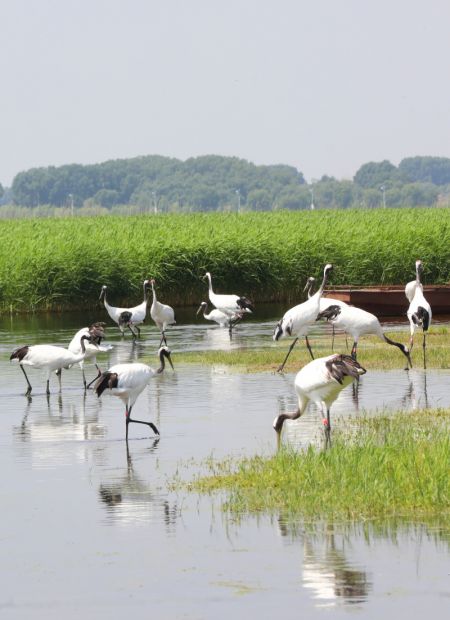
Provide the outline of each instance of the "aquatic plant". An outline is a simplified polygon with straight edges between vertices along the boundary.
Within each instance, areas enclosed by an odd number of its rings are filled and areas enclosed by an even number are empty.
[[[383,517],[410,517],[416,519],[423,515],[442,515],[450,512],[450,480],[448,474],[450,462],[450,441],[449,432],[450,410],[440,409],[354,420],[351,431],[335,432],[333,439],[333,447],[325,451],[311,447],[305,451],[298,452],[286,447],[271,458],[256,456],[238,461],[231,460],[210,464],[212,475],[194,480],[190,489],[203,493],[226,491],[225,510],[237,514],[261,512],[301,515],[308,518],[327,517],[349,520]]]
[[[450,277],[450,223],[447,209],[370,210],[337,211],[206,214],[81,218],[57,218],[42,220],[4,220],[0,229],[0,308],[21,311],[91,307],[95,305],[102,285],[106,283],[113,305],[132,305],[139,298],[143,279],[155,277],[162,298],[174,306],[197,304],[205,295],[205,284],[200,277],[207,271],[212,272],[216,292],[234,292],[247,295],[256,302],[269,301],[298,302],[306,276],[320,274],[326,261],[335,265],[331,283],[359,285],[401,283],[414,277],[414,260],[419,257],[424,261],[424,283],[445,283]]]

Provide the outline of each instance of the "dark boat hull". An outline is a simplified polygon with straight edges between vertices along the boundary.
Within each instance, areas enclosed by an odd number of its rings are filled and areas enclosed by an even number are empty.
[[[391,285],[393,286],[386,286],[355,288],[343,286],[338,286],[324,292],[324,297],[330,297],[335,298],[373,313],[377,316],[400,316],[406,314],[409,304],[404,291],[404,286]],[[424,294],[431,306],[433,314],[450,314],[450,285],[424,285]]]

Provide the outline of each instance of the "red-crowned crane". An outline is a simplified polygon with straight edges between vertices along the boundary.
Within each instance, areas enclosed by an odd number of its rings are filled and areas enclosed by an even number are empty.
[[[334,267],[330,264],[326,264],[324,270],[322,284],[317,292],[304,302],[292,308],[286,312],[275,328],[273,336],[273,340],[277,341],[282,338],[291,336],[295,337],[282,364],[278,367],[278,372],[282,371],[291,352],[296,343],[301,336],[305,336],[306,345],[313,360],[314,358],[307,335],[311,326],[315,322],[320,311],[320,300],[329,274]]]
[[[328,297],[321,296],[320,301],[320,312],[322,312],[332,305],[345,306],[349,305],[344,301]],[[307,291],[308,298],[312,297],[313,293],[314,284],[316,279],[313,277],[309,277],[306,284],[305,289],[303,289]],[[332,340],[331,349],[333,353],[334,348],[335,330],[334,325],[332,325]]]
[[[428,330],[431,323],[432,315],[431,307],[429,303],[425,298],[423,292],[423,288],[420,279],[420,275],[423,270],[423,266],[422,261],[418,260],[416,263],[416,277],[414,293],[407,311],[407,315],[410,325],[410,338],[409,347],[411,352],[413,346],[414,334],[417,327],[422,327],[423,333],[423,352],[424,368],[426,368],[426,333]]]
[[[287,419],[292,420],[298,419],[305,411],[310,402],[316,403],[320,407],[325,406],[327,417],[324,421],[326,445],[331,445],[331,431],[330,410],[331,406],[337,398],[341,390],[367,372],[356,360],[350,356],[342,354],[334,354],[313,360],[303,367],[296,375],[294,384],[298,400],[298,408],[293,414],[283,413],[274,418],[273,426],[276,432],[279,446],[283,424]]]
[[[420,275],[418,279],[417,274],[418,270],[422,269],[422,261],[417,259],[415,264],[416,268],[416,279],[409,282],[405,285],[405,295],[409,302],[411,303],[413,299],[417,286],[423,291],[423,287],[420,281]]]
[[[331,321],[333,325],[351,335],[353,339],[353,344],[351,352],[351,356],[356,359],[359,338],[363,335],[374,335],[378,337],[388,344],[398,347],[407,359],[409,366],[412,367],[409,350],[406,346],[390,339],[385,335],[378,319],[375,315],[357,307],[347,305],[346,307],[334,305],[319,313],[316,320],[324,319]]]
[[[114,365],[106,371],[102,373],[95,385],[95,390],[99,398],[107,389],[113,395],[121,399],[125,405],[126,431],[126,440],[128,440],[128,427],[130,422],[144,424],[152,428],[155,434],[159,435],[159,431],[153,423],[134,419],[130,417],[132,409],[137,399],[153,377],[163,372],[165,365],[165,359],[167,359],[173,368],[172,362],[170,356],[171,351],[165,345],[159,349],[158,354],[160,361],[160,367],[156,370],[143,363],[126,363]]]
[[[85,358],[86,352],[85,341],[89,341],[90,337],[83,334],[80,338],[80,353],[76,354],[64,348],[58,346],[41,344],[42,345],[25,345],[14,350],[11,354],[10,361],[15,361],[17,360],[26,379],[28,386],[26,393],[27,396],[31,395],[32,387],[25,371],[24,365],[40,369],[45,369],[47,372],[47,380],[46,393],[50,394],[49,384],[50,376],[53,371],[57,371],[57,374],[61,390],[61,370],[81,361]]]
[[[229,326],[230,332],[236,323],[243,318],[245,313],[250,313],[255,309],[252,303],[248,298],[234,294],[215,294],[212,287],[212,279],[211,275],[208,271],[204,277],[208,280],[209,292],[209,300],[215,307],[229,318]]]
[[[140,335],[140,330],[138,326],[143,323],[146,317],[148,301],[148,290],[149,280],[145,280],[143,284],[144,300],[138,305],[131,308],[123,308],[110,306],[106,298],[107,286],[103,284],[99,299],[103,301],[105,307],[110,317],[118,326],[123,336],[125,328],[128,328],[131,332],[134,338],[136,338],[136,332],[133,330],[136,329],[138,338]]]
[[[196,314],[202,313],[204,318],[209,321],[213,321],[217,323],[221,326],[233,326],[234,322],[238,321],[241,317],[241,313],[238,312],[230,317],[223,312],[217,309],[213,309],[207,314],[207,309],[208,305],[206,301],[202,301],[198,309]]]
[[[101,375],[101,371],[97,363],[96,358],[97,354],[107,352],[112,349],[112,345],[102,345],[101,342],[105,336],[105,330],[104,332],[105,323],[101,322],[97,322],[88,327],[84,327],[77,332],[68,346],[68,350],[75,354],[79,354],[81,351],[81,336],[85,335],[90,339],[85,346],[86,350],[85,357],[78,363],[82,371],[83,382],[86,390],[88,386],[86,380],[84,369],[84,363],[87,361],[92,361],[97,370],[97,376],[91,381],[90,385]]]
[[[159,329],[161,333],[160,348],[163,342],[167,345],[165,333],[167,327],[172,326],[176,324],[174,311],[172,307],[168,305],[160,303],[157,299],[155,289],[155,280],[151,279],[150,281],[152,289],[153,297],[150,313],[151,317]]]

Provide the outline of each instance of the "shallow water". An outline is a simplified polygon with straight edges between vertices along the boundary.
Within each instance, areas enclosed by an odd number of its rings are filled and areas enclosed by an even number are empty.
[[[66,344],[79,327],[100,317],[67,317],[4,318],[0,323],[0,404],[0,462],[2,474],[2,542],[0,610],[3,618],[115,618],[131,612],[135,618],[226,618],[315,616],[332,607],[335,616],[394,617],[406,612],[411,619],[430,612],[440,619],[448,608],[448,530],[446,524],[377,524],[348,526],[318,523],[313,529],[284,519],[261,516],[234,521],[220,511],[220,499],[167,491],[167,484],[175,475],[187,480],[206,470],[207,459],[274,452],[276,444],[271,420],[283,409],[295,408],[292,374],[237,374],[222,366],[177,365],[176,350],[260,346],[262,341],[271,347],[272,319],[242,323],[231,343],[226,330],[200,322],[181,323],[168,334],[176,369],[157,377],[137,401],[134,412],[137,419],[152,419],[162,434],[159,440],[141,425],[130,425],[129,454],[126,449],[123,407],[118,399],[106,395],[99,401],[91,391],[84,395],[78,367],[63,373],[63,392],[58,395],[56,379],[52,379],[50,398],[45,397],[45,379],[41,371],[28,371],[34,389],[31,401],[24,396],[25,381],[18,367],[8,362],[10,351],[19,344],[41,342]],[[374,416],[381,411],[428,406],[450,406],[449,371],[369,372],[361,380],[357,390],[345,389],[331,411],[334,425],[350,423],[351,415],[363,410]],[[115,349],[98,360],[102,368],[118,361],[131,361],[156,350],[159,340],[155,329],[143,327],[143,341],[134,346],[111,327],[107,337]],[[287,424],[284,440],[299,445],[322,441],[321,413],[312,409],[300,421]],[[87,375],[94,377],[93,366],[86,365]]]

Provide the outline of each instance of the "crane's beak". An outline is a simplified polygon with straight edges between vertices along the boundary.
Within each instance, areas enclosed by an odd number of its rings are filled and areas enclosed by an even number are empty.
[[[203,305],[201,304],[198,309],[196,313],[197,316],[201,311],[203,307]]]

